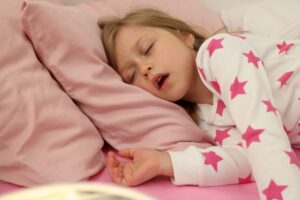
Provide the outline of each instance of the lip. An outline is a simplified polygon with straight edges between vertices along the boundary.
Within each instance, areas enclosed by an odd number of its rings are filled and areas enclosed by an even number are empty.
[[[152,80],[152,82],[156,89],[157,88],[159,90],[161,90],[164,86],[165,85],[167,80],[169,76],[169,74],[167,73],[160,73],[156,74]],[[159,85],[158,82],[162,77],[165,77],[165,79],[162,85]]]

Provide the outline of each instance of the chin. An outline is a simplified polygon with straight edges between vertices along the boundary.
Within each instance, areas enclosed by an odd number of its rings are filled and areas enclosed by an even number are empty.
[[[170,102],[174,102],[174,103],[184,99],[187,93],[187,91],[185,87],[181,88],[176,88],[176,90],[175,92],[175,88],[171,88],[168,92],[165,93],[160,95],[155,95],[158,97],[162,99]]]
[[[182,95],[179,93],[176,94],[171,96],[168,96],[168,99],[164,99],[171,102],[175,102],[173,103],[180,101],[180,100],[184,100],[184,95]]]

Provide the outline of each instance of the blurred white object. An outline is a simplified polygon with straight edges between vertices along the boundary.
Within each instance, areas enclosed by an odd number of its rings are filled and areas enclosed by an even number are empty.
[[[229,32],[234,32],[247,31],[265,36],[274,38],[295,39],[300,39],[300,0],[262,0],[253,4],[247,4],[238,6],[231,9],[222,11],[221,17],[226,27]]]
[[[258,2],[263,0],[200,0],[213,10],[219,13],[220,12],[223,10],[225,10],[238,6],[246,4],[250,4]]]
[[[0,197],[0,200],[154,200],[154,199],[132,189],[119,186],[105,184],[89,183],[75,183],[71,184],[58,184],[48,185],[26,189],[19,190],[15,192]]]

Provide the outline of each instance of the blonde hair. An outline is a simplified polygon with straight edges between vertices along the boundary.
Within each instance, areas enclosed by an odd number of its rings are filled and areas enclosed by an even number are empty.
[[[115,39],[120,29],[125,26],[144,26],[160,28],[167,30],[175,35],[180,38],[179,32],[185,33],[189,33],[193,35],[195,39],[194,50],[198,50],[200,46],[206,38],[203,30],[201,35],[200,32],[202,31],[196,31],[189,25],[184,22],[173,17],[163,12],[149,8],[145,8],[134,11],[128,14],[122,19],[116,18],[112,18],[104,20],[99,20],[98,23],[99,26],[102,30],[101,37],[109,65],[117,71],[115,56]],[[180,100],[174,103],[176,103],[184,108],[194,121],[198,124],[198,116],[197,114],[198,108],[196,103],[189,102],[182,100]]]

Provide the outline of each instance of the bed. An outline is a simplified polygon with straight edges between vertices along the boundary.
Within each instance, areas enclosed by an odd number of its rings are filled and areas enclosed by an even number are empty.
[[[178,200],[193,199],[228,200],[238,200],[242,199],[249,200],[258,200],[259,198],[257,190],[255,183],[250,183],[238,185],[234,185],[211,187],[206,187],[184,186],[176,186],[172,184],[168,178],[162,177],[158,177],[142,185],[131,188],[129,188],[133,190],[144,194],[154,199],[161,200],[166,200],[171,199]],[[91,183],[110,184],[114,185],[108,173],[106,167],[104,170],[96,174],[90,178],[88,182]],[[3,182],[0,182],[0,191],[2,195],[7,194],[18,191],[21,187],[16,185]],[[295,148],[295,151],[300,159],[300,150]],[[98,186],[101,188],[101,185]]]
[[[50,0],[34,1],[6,0],[1,2],[0,15],[2,30],[0,37],[3,42],[0,52],[0,70],[1,96],[0,105],[2,114],[0,122],[0,179],[0,195],[7,194],[21,189],[56,182],[72,182],[83,181],[113,184],[105,167],[105,157],[108,150],[137,146],[143,146],[161,149],[182,149],[191,144],[200,145],[205,139],[202,133],[181,108],[163,102],[138,89],[122,84],[119,77],[105,64],[106,60],[96,24],[99,17],[122,16],[130,9],[136,7],[151,6],[163,9],[202,28],[203,33],[209,35],[218,32],[231,31],[229,32],[249,31],[270,37],[277,37],[289,39],[300,39],[300,18],[299,14],[300,2],[296,0],[283,1],[257,0],[221,1],[197,0],[179,1],[175,4],[170,0],[160,1],[156,0],[148,1],[126,0],[126,5],[117,0],[99,0],[88,2],[84,0]],[[226,200],[245,199],[254,200],[259,198],[255,183],[212,187],[174,186],[168,178],[159,177],[144,184],[133,188],[156,199],[219,199]],[[300,160],[300,149],[295,149],[296,154]]]

